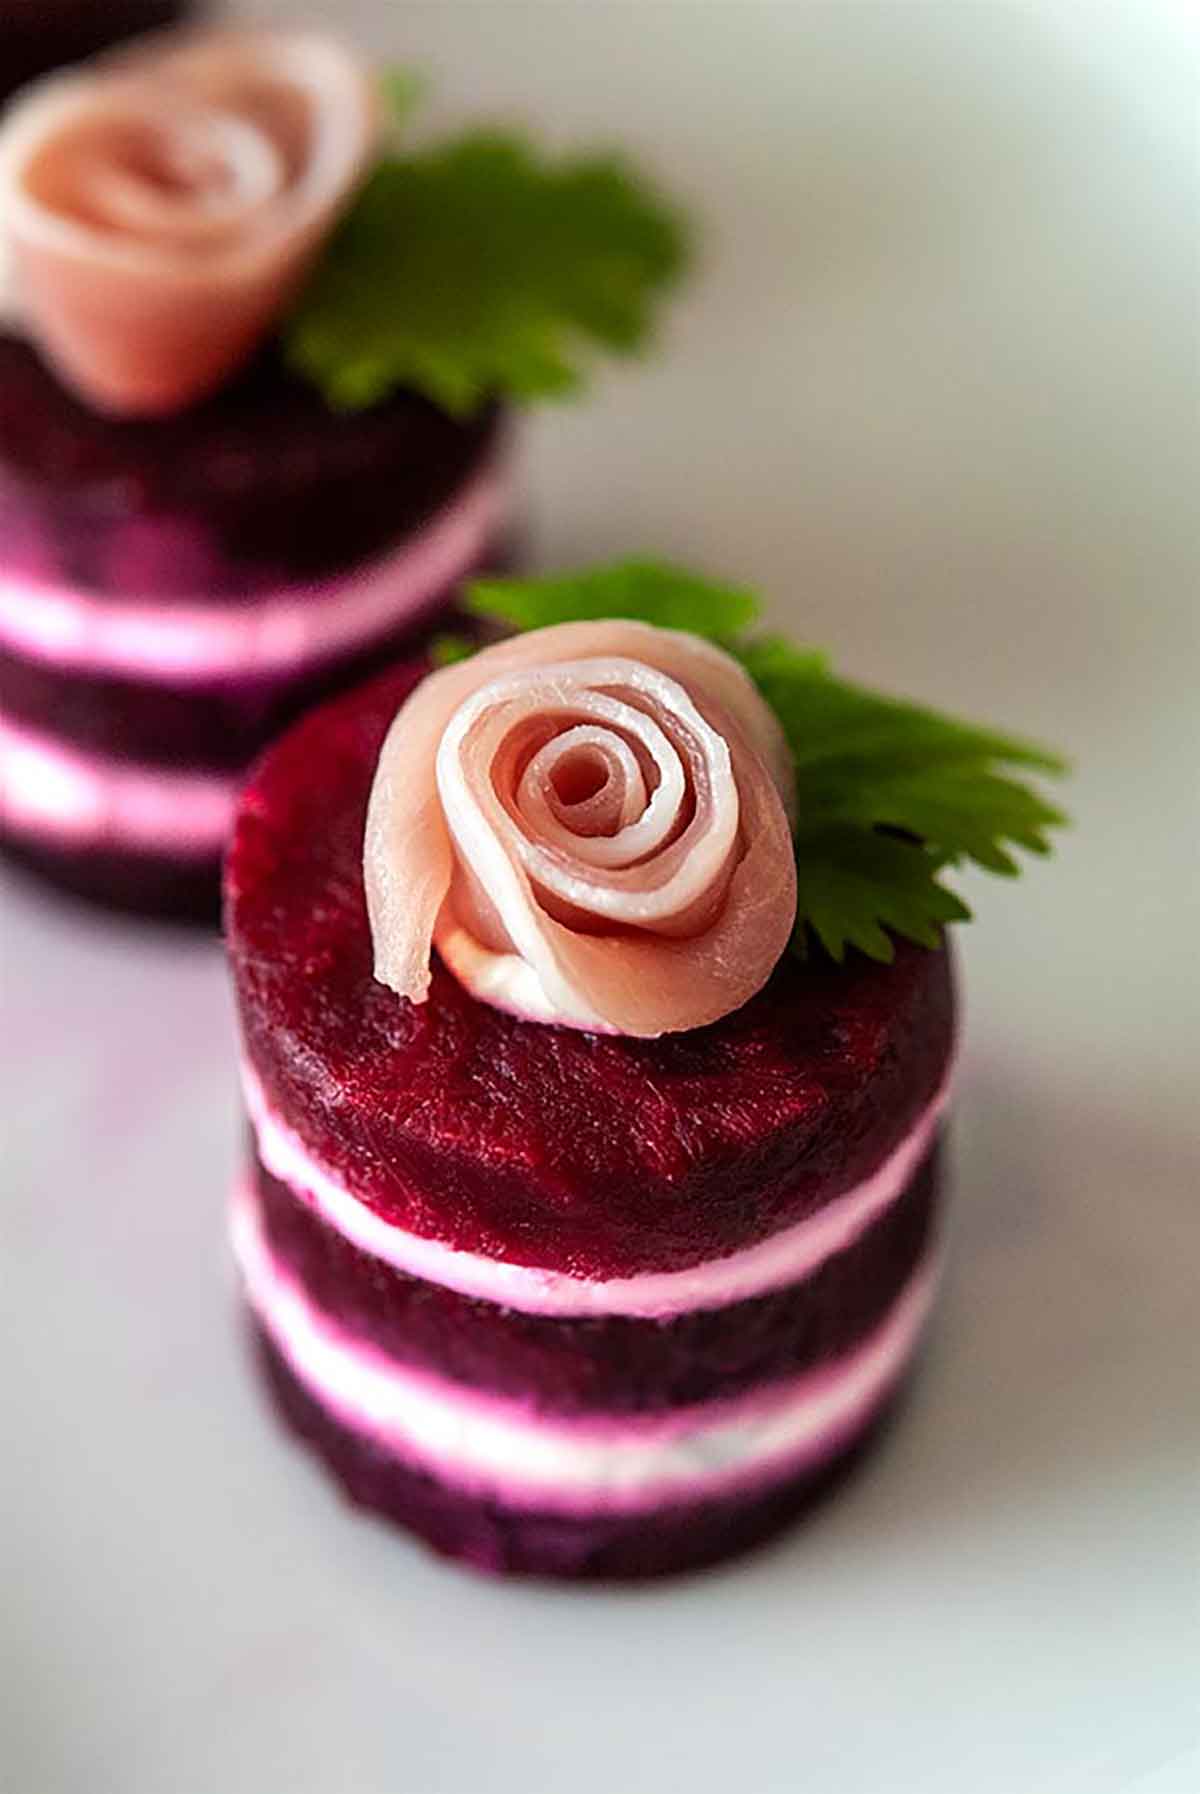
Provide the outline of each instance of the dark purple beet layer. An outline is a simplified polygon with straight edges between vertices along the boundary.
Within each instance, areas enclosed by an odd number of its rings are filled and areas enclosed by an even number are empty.
[[[90,905],[125,914],[206,926],[215,930],[220,920],[220,862],[213,857],[181,858],[0,838],[0,854],[22,872],[27,872]]]
[[[373,981],[360,858],[364,810],[381,737],[417,672],[401,669],[304,720],[267,756],[247,789],[227,869],[226,921],[236,991],[247,1048],[273,1106],[325,1166],[386,1220],[478,1253],[600,1278],[679,1268],[763,1239],[863,1180],[904,1137],[944,1079],[954,1039],[954,1003],[949,955],[901,945],[890,967],[853,957],[844,967],[787,957],[760,996],[712,1027],[655,1041],[602,1037],[523,1022],[475,1001],[436,963],[429,1003],[416,1008]]]
[[[414,1532],[439,1554],[463,1561],[476,1570],[498,1574],[600,1580],[644,1579],[699,1569],[762,1544],[831,1493],[859,1463],[877,1439],[899,1396],[894,1392],[868,1425],[831,1460],[764,1493],[664,1508],[639,1516],[601,1516],[585,1519],[510,1509],[466,1495],[404,1466],[366,1438],[343,1427],[300,1384],[264,1334],[252,1323],[255,1350],[275,1408],[287,1426],[320,1455],[349,1500]]]
[[[732,1396],[759,1382],[785,1379],[851,1352],[877,1327],[929,1249],[936,1219],[939,1176],[936,1148],[917,1170],[904,1193],[856,1242],[801,1283],[762,1297],[662,1321],[621,1317],[562,1319],[533,1316],[473,1299],[394,1270],[355,1248],[260,1166],[254,1171],[264,1235],[272,1255],[304,1285],[308,1297],[347,1334],[406,1363],[468,1385],[530,1401],[545,1412],[643,1412]]]
[[[77,673],[0,649],[0,712],[35,731],[56,737],[80,751],[157,766],[241,772],[286,727],[313,707],[418,649],[433,630],[460,630],[464,624],[454,608],[462,583],[456,579],[431,596],[420,611],[345,653],[307,663],[290,672],[254,678],[173,685]],[[517,559],[499,535],[466,575],[511,569]]]
[[[174,23],[186,15],[206,10],[177,0],[5,0],[0,10],[0,101],[40,74],[92,55],[124,39]]]
[[[0,571],[122,598],[254,605],[259,594],[292,588],[297,603],[330,601],[311,597],[312,585],[399,550],[501,451],[505,422],[496,407],[469,423],[455,422],[414,394],[402,394],[364,415],[334,416],[310,388],[285,373],[269,356],[219,396],[173,418],[125,423],[97,416],[68,395],[26,344],[0,338]],[[456,580],[365,642],[277,675],[177,684],[87,673],[0,648],[0,715],[77,751],[152,767],[240,774],[269,741],[306,709],[412,651],[446,620],[459,591]],[[51,879],[100,903],[150,914],[210,917],[220,909],[216,861],[78,848],[24,835],[4,845]],[[498,570],[514,564],[513,544],[499,531],[483,548],[475,570]]]
[[[25,343],[0,337],[0,562],[6,570],[112,596],[247,601],[258,592],[338,575],[402,542],[444,504],[499,446],[503,420],[495,407],[468,422],[455,421],[415,393],[401,393],[365,413],[333,414],[312,386],[288,374],[270,354],[214,397],[175,416],[150,421],[103,418],[72,397]]]

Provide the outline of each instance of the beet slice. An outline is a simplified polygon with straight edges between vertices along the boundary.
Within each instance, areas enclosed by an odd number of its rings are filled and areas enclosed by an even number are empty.
[[[64,388],[28,344],[0,337],[0,548],[4,569],[114,597],[247,602],[258,592],[342,574],[401,542],[425,523],[500,446],[504,420],[497,406],[458,422],[416,393],[401,391],[367,412],[333,414],[313,387],[289,373],[269,349],[244,374],[203,403],[162,419],[136,420],[108,418],[89,409]]]
[[[867,1178],[906,1135],[944,1081],[953,1044],[954,1002],[949,954],[900,944],[891,966],[855,957],[842,966],[788,957],[755,1000],[711,1027],[654,1041],[602,1037],[524,1022],[475,1001],[437,964],[429,1002],[416,1008],[373,981],[361,872],[363,815],[378,749],[392,715],[423,669],[401,668],[305,719],[264,759],[245,794],[227,867],[226,924],[245,1045],[272,1106],[324,1166],[385,1220],[476,1253],[601,1278],[680,1268],[759,1241]]]
[[[929,1257],[936,1226],[940,1177],[936,1145],[914,1172],[904,1192],[851,1244],[802,1281],[759,1297],[661,1320],[614,1316],[569,1319],[532,1315],[469,1297],[393,1269],[355,1247],[258,1164],[253,1177],[265,1241],[275,1261],[302,1285],[308,1298],[351,1340],[372,1346],[401,1364],[529,1403],[541,1412],[634,1414],[729,1398],[765,1382],[786,1380],[854,1352],[883,1321],[901,1289]]]
[[[855,1436],[826,1461],[760,1493],[670,1506],[635,1516],[577,1517],[508,1508],[466,1494],[404,1465],[368,1439],[342,1425],[300,1383],[264,1333],[251,1322],[251,1341],[275,1411],[290,1431],[320,1456],[350,1502],[411,1530],[438,1554],[462,1561],[475,1570],[496,1574],[591,1580],[640,1580],[699,1569],[761,1545],[837,1490],[874,1446],[903,1395],[904,1384],[890,1394]]]
[[[709,1028],[652,1042],[603,1037],[521,1021],[476,1002],[436,963],[429,1001],[417,1008],[374,982],[361,867],[364,811],[383,734],[425,667],[411,662],[306,717],[263,758],[245,789],[226,873],[226,931],[246,1052],[274,1115],[351,1195],[390,1223],[478,1254],[600,1279],[683,1268],[758,1242],[815,1212],[871,1175],[910,1132],[944,1085],[955,1038],[954,992],[949,954],[900,945],[892,964],[787,960],[753,1001]],[[346,1342],[549,1416],[636,1416],[742,1395],[854,1354],[931,1257],[939,1207],[939,1154],[935,1141],[894,1199],[855,1239],[793,1285],[718,1308],[653,1320],[603,1314],[574,1320],[519,1312],[409,1276],[359,1250],[252,1156],[251,1172],[265,1249]],[[321,1456],[350,1499],[411,1529],[438,1551],[495,1573],[588,1577],[646,1577],[708,1564],[766,1538],[805,1509],[861,1455],[896,1396],[891,1387],[816,1466],[780,1475],[770,1487],[666,1505],[641,1515],[564,1515],[508,1506],[413,1467],[338,1418],[294,1374],[258,1323],[252,1323],[259,1361],[282,1419]]]
[[[217,929],[220,918],[220,860],[210,855],[190,858],[9,838],[0,840],[0,853],[19,873],[29,874],[87,905],[131,916]]]
[[[457,578],[433,593],[419,611],[337,655],[307,659],[294,668],[274,674],[175,685],[66,669],[0,647],[0,714],[21,726],[62,741],[73,750],[175,770],[243,772],[264,747],[306,711],[403,656],[417,652],[433,631],[469,631],[475,624],[456,609],[463,582]],[[468,575],[503,572],[517,563],[509,540],[497,535]]]
[[[506,418],[494,405],[467,423],[453,420],[415,393],[399,393],[366,414],[334,415],[315,391],[288,373],[270,352],[214,398],[170,418],[130,421],[101,417],[68,394],[27,343],[0,337],[0,575],[22,603],[63,586],[112,606],[150,599],[164,610],[199,603],[250,613],[260,600],[337,605],[337,583],[388,559],[491,469],[506,448]],[[449,619],[466,571],[501,571],[517,561],[507,522],[478,544],[476,563],[428,595],[414,613],[405,594],[393,618],[379,617],[370,632],[267,673],[182,679],[56,662],[13,642],[0,643],[0,719],[70,753],[171,772],[240,775],[268,742],[308,708],[414,650]],[[127,850],[120,841],[75,844],[24,825],[8,834],[2,845],[57,883],[112,907],[173,916],[211,915],[219,909],[217,861]]]

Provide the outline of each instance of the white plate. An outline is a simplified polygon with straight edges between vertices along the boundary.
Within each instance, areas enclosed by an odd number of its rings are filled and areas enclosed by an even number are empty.
[[[950,1281],[922,1381],[899,1429],[841,1501],[773,1550],[712,1577],[633,1594],[494,1585],[450,1569],[341,1507],[313,1468],[268,1428],[246,1375],[232,1311],[221,1211],[238,1144],[227,994],[215,947],[92,918],[11,884],[3,893],[3,1416],[0,1783],[6,1794],[634,1794],[677,1788],[692,1794],[1182,1794],[1199,1786],[1197,1044],[1195,176],[1188,10],[926,6],[405,8],[375,34],[398,56],[438,67],[445,108],[534,111],[564,138],[617,137],[639,147],[707,218],[707,261],[654,368],[604,378],[591,406],[540,416],[530,433],[529,490],[546,561],[654,548],[764,583],[776,613],[866,677],[1048,736],[1077,755],[1076,832],[1019,888],[977,888],[979,924],[964,936],[971,1016],[956,1153],[959,1184]]]

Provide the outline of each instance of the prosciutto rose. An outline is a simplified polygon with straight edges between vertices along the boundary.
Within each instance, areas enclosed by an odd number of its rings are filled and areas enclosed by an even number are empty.
[[[35,85],[9,110],[0,129],[0,218],[18,319],[66,381],[88,404],[117,415],[151,415],[175,410],[216,389],[251,354],[293,296],[369,161],[377,133],[376,95],[366,70],[336,42],[309,32],[228,31],[146,39],[144,45]]]
[[[788,942],[797,909],[790,817],[793,797],[792,765],[778,722],[738,663],[710,644],[684,633],[616,620],[564,624],[519,636],[428,676],[400,709],[383,744],[368,808],[363,863],[377,979],[417,1004],[429,993],[431,947],[473,995],[528,1019],[647,1038],[704,1025],[738,1008],[764,984]]]

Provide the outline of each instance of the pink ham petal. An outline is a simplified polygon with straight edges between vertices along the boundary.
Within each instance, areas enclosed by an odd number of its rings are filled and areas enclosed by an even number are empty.
[[[379,130],[374,90],[366,71],[341,45],[316,33],[229,32],[149,39],[145,45],[35,86],[11,108],[0,131],[0,212],[21,320],[67,384],[98,409],[122,416],[172,412],[212,392],[246,360],[292,299],[368,162]]]
[[[366,892],[380,980],[418,1003],[427,995],[431,944],[476,995],[534,1018],[646,1037],[702,1025],[739,1006],[764,983],[789,940],[797,903],[790,831],[791,771],[776,720],[740,667],[717,649],[685,634],[618,621],[564,625],[515,638],[428,678],[401,709],[384,744],[369,807],[365,843]]]

